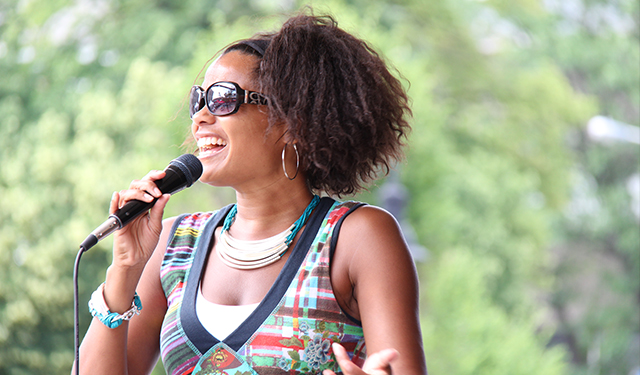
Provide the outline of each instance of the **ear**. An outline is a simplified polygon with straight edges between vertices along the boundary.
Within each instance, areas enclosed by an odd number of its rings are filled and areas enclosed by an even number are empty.
[[[274,131],[278,134],[280,134],[279,141],[283,142],[285,144],[290,144],[297,143],[297,140],[292,136],[290,131],[285,122],[280,122],[280,121],[273,125],[273,131]]]
[[[297,140],[293,138],[293,137],[287,128],[283,136],[284,141],[288,144],[296,144],[297,142]]]

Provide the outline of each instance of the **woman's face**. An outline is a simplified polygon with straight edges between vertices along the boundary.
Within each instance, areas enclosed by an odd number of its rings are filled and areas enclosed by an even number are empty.
[[[281,129],[275,127],[267,133],[267,110],[265,105],[242,104],[235,114],[224,116],[213,116],[206,107],[192,116],[192,133],[198,145],[200,159],[204,168],[200,181],[216,186],[230,186],[239,191],[251,191],[272,184],[278,179],[284,177],[281,165],[281,151],[284,145]],[[258,91],[258,87],[251,79],[251,73],[259,61],[256,57],[236,51],[232,51],[219,57],[207,70],[202,86],[205,90],[215,82],[226,81],[236,82],[243,90]]]

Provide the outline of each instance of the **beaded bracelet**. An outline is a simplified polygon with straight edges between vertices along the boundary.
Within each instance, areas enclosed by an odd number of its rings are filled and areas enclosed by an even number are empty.
[[[139,315],[142,309],[142,305],[139,297],[137,293],[135,293],[131,308],[122,314],[111,312],[106,304],[104,297],[104,291],[105,283],[102,283],[93,293],[88,304],[91,315],[98,318],[99,320],[109,328],[117,328],[125,320],[130,320],[135,315]]]

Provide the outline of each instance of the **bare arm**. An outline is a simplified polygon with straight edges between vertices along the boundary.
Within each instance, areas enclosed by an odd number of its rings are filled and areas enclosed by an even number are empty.
[[[169,197],[153,190],[155,185],[152,181],[165,176],[163,172],[154,171],[141,180],[133,182],[130,189],[114,194],[110,209],[111,213],[131,199],[148,200],[145,190],[159,199],[148,214],[142,215],[127,226],[114,234],[113,262],[107,271],[104,293],[106,304],[111,312],[122,313],[130,308],[135,292],[139,294],[143,307],[141,314],[113,329],[108,328],[96,318],[93,319],[80,347],[80,374],[141,374],[150,373],[156,364],[159,352],[159,336],[163,317],[166,310],[166,301],[160,282],[159,272],[173,218],[162,223],[162,214]]]
[[[354,315],[362,321],[367,348],[369,355],[362,369],[351,363],[345,353],[338,347],[334,351],[342,370],[346,375],[365,374],[384,374],[423,375],[427,373],[423,349],[419,318],[419,304],[418,279],[414,264],[397,222],[389,213],[376,207],[366,206],[355,211],[344,221],[336,247],[332,276],[337,273],[346,274],[348,278],[338,277],[337,282],[349,283],[353,294],[347,302]]]

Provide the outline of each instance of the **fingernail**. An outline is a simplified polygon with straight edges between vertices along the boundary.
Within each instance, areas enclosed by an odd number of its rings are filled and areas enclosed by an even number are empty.
[[[145,192],[144,197],[147,200],[152,200],[155,198],[150,195],[146,193]]]

